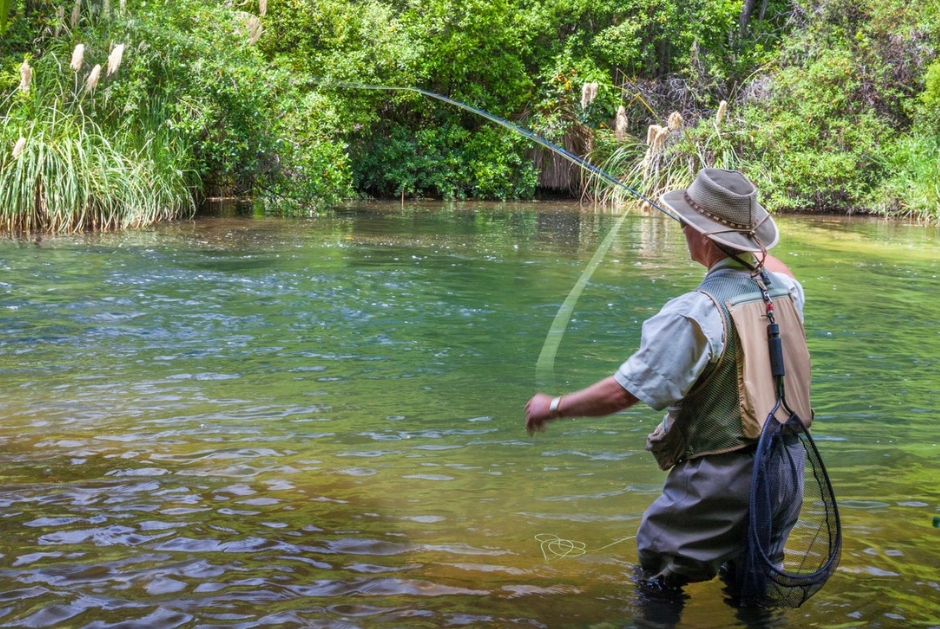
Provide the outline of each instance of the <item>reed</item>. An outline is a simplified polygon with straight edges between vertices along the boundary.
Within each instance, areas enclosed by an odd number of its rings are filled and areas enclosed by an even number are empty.
[[[74,72],[79,72],[83,66],[85,47],[83,44],[79,43],[75,47],[72,54],[70,66]]]
[[[24,60],[19,69],[21,79],[18,88],[19,91],[24,92],[28,92],[32,81],[33,71],[28,61]]]
[[[596,99],[598,91],[598,83],[594,82],[589,82],[582,85],[581,108],[585,109]]]
[[[27,143],[26,138],[21,136],[16,142],[12,151],[12,155],[13,159],[18,158],[24,151]]]
[[[123,55],[125,48],[125,44],[116,45],[108,57],[106,76],[110,77],[113,74],[117,72],[122,62]]]
[[[33,60],[28,91],[0,96],[0,210],[0,230],[57,232],[93,229],[114,229],[139,226],[195,212],[192,189],[198,182],[193,163],[193,148],[166,124],[170,96],[147,99],[130,114],[116,108],[105,99],[86,99],[101,79],[102,65],[94,66],[83,85],[79,81],[86,49],[81,43],[69,52],[68,40],[56,40],[42,56]],[[111,52],[112,72],[120,66],[121,44]]]
[[[720,125],[724,118],[727,110],[728,104],[726,100],[722,100],[719,105],[718,109],[716,113],[715,122],[716,125]]]
[[[614,127],[616,140],[619,142],[625,141],[628,131],[628,121],[625,108],[621,105],[618,109],[615,119]]]
[[[184,171],[159,166],[162,161],[155,151],[166,145],[168,138],[153,137],[135,147],[108,138],[99,126],[86,119],[81,120],[49,107],[28,125],[11,158],[0,157],[0,228],[16,232],[57,232],[135,227],[177,217],[195,210]],[[8,119],[3,127],[4,135],[8,135],[12,124]]]
[[[56,17],[55,24],[54,37],[59,37],[65,25],[65,7],[61,5],[56,8]]]
[[[257,16],[251,16],[248,21],[249,41],[249,45],[255,45],[262,34],[262,20]]]
[[[681,129],[683,125],[683,118],[678,111],[673,111],[670,115],[667,123],[668,129],[673,131]]]
[[[101,71],[102,69],[100,64],[96,64],[91,71],[86,81],[85,87],[85,91],[90,93],[94,91],[97,86],[100,79]]]
[[[690,124],[676,111],[667,118],[667,125],[652,124],[648,126],[645,141],[627,136],[623,141],[617,136],[617,144],[609,156],[599,161],[604,171],[615,175],[627,185],[642,193],[647,198],[656,200],[666,191],[686,187],[693,179],[698,170],[703,167],[738,168],[742,165],[733,144],[733,133],[727,133],[725,138],[714,129],[712,118],[701,118]],[[621,203],[624,199],[622,193],[598,179],[593,184],[603,202]]]

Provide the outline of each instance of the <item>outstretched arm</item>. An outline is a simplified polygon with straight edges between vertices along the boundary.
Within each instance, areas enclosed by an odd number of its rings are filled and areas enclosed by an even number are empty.
[[[526,429],[530,434],[545,430],[545,425],[550,421],[564,417],[592,417],[608,415],[627,408],[635,404],[639,400],[625,389],[611,376],[579,391],[563,395],[556,410],[552,413],[550,406],[553,397],[543,393],[538,393],[530,399],[526,406]]]

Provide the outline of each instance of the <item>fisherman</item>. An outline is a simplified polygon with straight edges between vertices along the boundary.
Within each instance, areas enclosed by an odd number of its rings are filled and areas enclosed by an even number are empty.
[[[809,366],[802,327],[803,289],[786,265],[766,252],[778,243],[779,231],[766,210],[758,204],[756,187],[738,171],[702,169],[688,188],[667,192],[660,201],[680,219],[691,259],[708,269],[699,288],[667,302],[660,312],[643,323],[639,349],[612,375],[580,391],[558,396],[537,393],[526,404],[526,427],[530,434],[545,430],[547,422],[566,417],[603,416],[626,409],[640,401],[657,410],[667,410],[662,423],[648,436],[646,447],[668,473],[662,493],[645,512],[636,535],[641,585],[674,591],[688,583],[713,579],[719,571],[733,569],[746,550],[749,497],[756,442],[774,397],[755,404],[768,406],[757,410],[745,408],[755,393],[744,374],[743,348],[749,343],[767,348],[767,315],[760,324],[738,326],[729,306],[772,285],[783,310],[792,313],[788,343],[807,360],[793,375],[795,389],[808,405]]]

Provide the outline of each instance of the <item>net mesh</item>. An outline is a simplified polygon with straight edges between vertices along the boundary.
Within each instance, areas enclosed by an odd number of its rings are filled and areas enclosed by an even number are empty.
[[[841,529],[837,507],[829,478],[814,442],[798,416],[792,414],[782,423],[772,416],[765,422],[755,457],[754,474],[751,490],[747,553],[737,572],[739,604],[749,606],[798,607],[819,590],[836,569],[841,553]]]

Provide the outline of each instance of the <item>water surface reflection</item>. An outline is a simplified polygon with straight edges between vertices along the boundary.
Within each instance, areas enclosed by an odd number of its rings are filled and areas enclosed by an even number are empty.
[[[534,389],[535,363],[552,318],[616,217],[570,206],[369,206],[297,221],[236,217],[210,218],[137,232],[0,242],[1,469],[0,622],[8,626],[307,626],[628,626],[641,619],[631,579],[635,550],[629,537],[663,481],[642,445],[658,414],[638,408],[611,418],[566,423],[532,440],[522,430],[521,407]],[[935,416],[940,328],[935,302],[940,242],[936,229],[872,221],[783,218],[782,257],[804,280],[815,373],[816,435],[842,503],[846,542],[841,570],[823,592],[799,610],[745,619],[725,604],[719,582],[690,586],[678,626],[893,626],[940,623],[937,532],[929,523],[940,508],[933,467],[940,438]],[[608,374],[637,345],[640,323],[670,297],[695,286],[701,273],[687,258],[678,228],[660,217],[630,217],[578,304],[555,361],[559,387],[576,388]],[[586,551],[576,556],[545,556],[537,535],[577,541]]]

